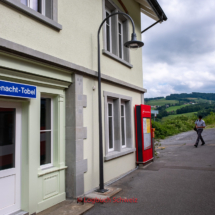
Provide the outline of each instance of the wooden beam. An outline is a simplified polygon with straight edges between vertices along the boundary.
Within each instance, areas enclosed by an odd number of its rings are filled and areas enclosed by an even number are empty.
[[[129,14],[128,10],[127,9],[122,1],[123,0],[118,0],[118,1],[123,8],[126,13]]]

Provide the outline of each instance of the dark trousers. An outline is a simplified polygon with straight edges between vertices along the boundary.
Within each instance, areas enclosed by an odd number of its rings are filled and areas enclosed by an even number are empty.
[[[196,144],[197,146],[199,142],[199,138],[203,144],[204,142],[204,141],[201,134],[202,134],[203,130],[204,129],[199,129],[196,131],[198,136],[197,137]]]

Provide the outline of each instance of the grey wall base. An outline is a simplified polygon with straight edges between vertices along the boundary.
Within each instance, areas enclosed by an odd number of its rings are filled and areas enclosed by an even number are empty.
[[[83,139],[87,139],[87,128],[83,126],[83,107],[87,107],[87,97],[83,93],[83,76],[74,73],[72,78],[73,82],[70,86],[66,91],[66,164],[68,167],[66,173],[66,192],[67,198],[75,198],[83,194],[84,194],[84,172],[87,172],[87,160],[83,158]]]

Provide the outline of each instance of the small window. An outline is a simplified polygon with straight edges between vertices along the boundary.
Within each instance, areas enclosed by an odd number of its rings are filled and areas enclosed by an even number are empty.
[[[21,0],[21,3],[27,6],[28,7],[29,7],[45,16],[51,19],[53,19],[53,4],[52,0]]]
[[[122,148],[126,147],[126,129],[125,131],[126,126],[125,113],[125,105],[123,104],[121,104],[121,129],[122,143]]]
[[[107,51],[111,52],[111,19],[109,19],[111,18],[107,19],[106,24],[106,47]],[[110,12],[106,10],[106,17],[108,17],[111,13]]]
[[[123,25],[120,21],[118,24],[118,30],[119,44],[119,56],[122,60],[123,58]]]
[[[113,103],[108,103],[108,135],[109,133],[108,138],[109,140],[108,151],[113,151],[114,149],[114,138],[113,134],[114,134],[113,128],[114,130],[113,119]]]
[[[52,109],[52,99],[50,98],[41,97],[40,116],[40,165],[44,168],[50,167],[53,166],[53,142],[52,138],[53,134],[52,121],[53,116]]]

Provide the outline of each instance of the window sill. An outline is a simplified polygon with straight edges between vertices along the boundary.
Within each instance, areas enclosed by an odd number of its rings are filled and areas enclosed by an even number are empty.
[[[67,169],[67,166],[62,166],[64,167],[53,167],[48,169],[42,170],[41,169],[38,173],[38,177],[40,177],[47,174],[62,170]]]
[[[133,65],[126,61],[122,59],[108,51],[103,49],[102,52],[103,54],[121,63],[122,64],[123,64],[128,67],[131,68],[133,68]]]
[[[109,152],[104,158],[105,161],[108,161],[122,156],[132,153],[136,151],[136,148],[123,148],[121,152],[117,151]]]
[[[59,31],[62,30],[62,25],[61,25],[53,20],[52,20],[36,11],[34,11],[34,10],[15,0],[3,0],[5,1],[1,1],[24,13],[32,17],[37,20],[46,24]]]

